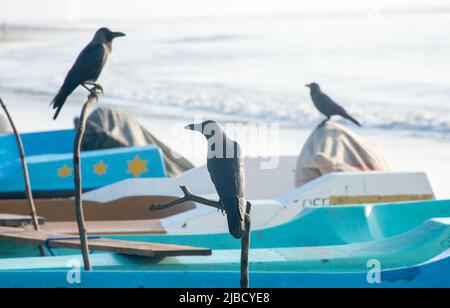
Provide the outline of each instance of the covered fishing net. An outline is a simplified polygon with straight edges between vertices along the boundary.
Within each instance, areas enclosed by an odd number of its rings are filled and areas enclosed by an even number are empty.
[[[86,129],[82,144],[82,150],[84,151],[113,148],[135,146],[144,146],[152,144],[156,145],[161,149],[163,156],[167,172],[169,176],[175,176],[194,167],[188,160],[176,153],[143,127],[133,116],[127,113],[112,109],[106,108],[98,108],[89,115],[86,121]],[[79,126],[77,117],[75,120],[75,127]]]
[[[389,170],[389,167],[375,144],[374,144],[347,128],[334,122],[328,121],[324,126],[316,128],[309,137],[304,145],[297,162],[295,181],[297,187],[301,186],[327,173],[334,172]]]

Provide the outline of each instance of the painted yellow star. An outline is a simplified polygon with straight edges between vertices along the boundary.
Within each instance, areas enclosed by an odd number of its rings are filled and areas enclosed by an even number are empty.
[[[147,167],[148,160],[144,160],[140,159],[139,155],[136,155],[133,161],[127,161],[127,163],[129,167],[127,171],[127,172],[133,174],[135,177],[139,177],[142,173],[148,172],[149,170]]]
[[[94,172],[96,174],[99,176],[101,176],[107,173],[107,171],[108,165],[106,164],[101,160],[97,164],[93,166]]]
[[[72,175],[72,169],[67,166],[67,164],[63,164],[65,165],[61,168],[57,169],[57,173],[59,177],[64,177],[62,178],[68,177]]]

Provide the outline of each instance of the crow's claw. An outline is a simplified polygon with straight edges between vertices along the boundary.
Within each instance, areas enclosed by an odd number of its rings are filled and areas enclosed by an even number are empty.
[[[98,84],[95,84],[91,90],[92,93],[95,94],[99,92],[99,93],[104,94],[104,90],[102,86]]]
[[[322,121],[317,127],[318,128],[324,127],[325,125],[329,120],[330,119],[326,119]]]

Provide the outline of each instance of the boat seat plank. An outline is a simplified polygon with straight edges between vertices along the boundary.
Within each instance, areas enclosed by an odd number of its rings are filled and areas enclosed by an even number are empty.
[[[174,256],[198,256],[211,255],[211,250],[207,248],[202,248],[187,246],[168,244],[128,241],[102,238],[89,239],[89,249],[94,251],[111,252],[120,254],[156,258]],[[79,239],[66,234],[50,234],[29,230],[14,228],[0,227],[0,239],[17,243],[38,246],[46,246],[52,248],[59,248],[80,249],[81,244]]]
[[[120,235],[131,234],[162,234],[166,233],[162,225],[160,220],[123,220],[119,221],[86,221],[86,227],[89,234],[101,235],[106,234],[115,235],[122,234]],[[48,222],[40,228],[42,232],[52,234],[67,234],[78,235],[78,230],[77,223],[73,221],[74,222]]]
[[[11,227],[17,227],[25,225],[30,225],[32,224],[32,220],[31,216],[18,215],[12,214],[0,213],[0,226]],[[38,217],[38,223],[40,224],[44,224],[46,220],[42,217]]]

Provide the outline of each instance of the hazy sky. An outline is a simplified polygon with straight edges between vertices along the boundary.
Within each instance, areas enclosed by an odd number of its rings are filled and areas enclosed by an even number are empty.
[[[430,2],[423,0],[300,0],[38,0],[0,0],[0,20],[14,21],[55,20],[69,20],[76,21],[81,20],[131,18],[162,17],[173,16],[206,16],[264,14],[295,13],[305,11],[319,11],[325,9],[343,9],[353,7],[369,10],[378,10],[389,7],[402,6],[423,6]],[[450,4],[450,1],[436,0],[433,4]]]

